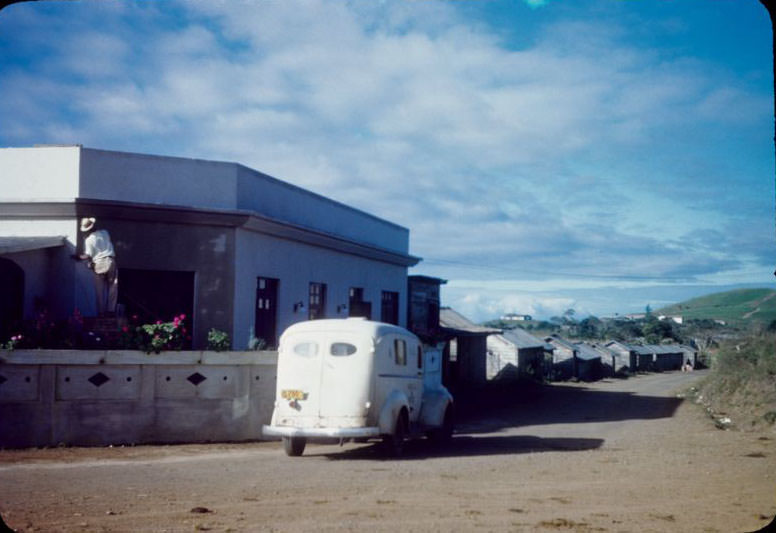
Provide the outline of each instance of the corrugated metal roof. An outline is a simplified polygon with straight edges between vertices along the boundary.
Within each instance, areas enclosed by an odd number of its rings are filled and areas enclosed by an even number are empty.
[[[546,342],[534,336],[522,328],[506,329],[502,334],[502,336],[519,348],[525,348],[544,347]]]
[[[454,330],[455,332],[482,335],[494,334],[501,333],[501,330],[480,326],[473,323],[459,313],[448,307],[444,307],[440,309],[440,325],[443,329],[450,330]]]
[[[547,343],[560,345],[572,350],[576,350],[576,346],[572,342],[565,339],[556,334],[552,334],[544,339]]]
[[[674,354],[683,353],[684,351],[679,345],[662,345],[646,344],[644,345],[631,345],[631,349],[640,355],[659,354]]]
[[[577,350],[577,356],[579,359],[588,360],[600,359],[602,356],[599,352],[592,347],[584,343],[579,343],[574,346]]]
[[[65,243],[65,236],[47,236],[25,237],[6,237],[4,236],[0,238],[0,255],[6,254],[17,253],[61,246]]]

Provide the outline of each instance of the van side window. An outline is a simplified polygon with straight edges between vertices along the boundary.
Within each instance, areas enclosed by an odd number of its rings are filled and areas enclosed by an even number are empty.
[[[300,342],[293,346],[292,351],[297,355],[303,357],[311,358],[316,356],[318,352],[318,344],[314,342],[305,341],[307,342]]]
[[[348,356],[353,354],[357,351],[357,347],[353,344],[341,342],[331,343],[330,354],[334,356]]]
[[[422,353],[422,348],[419,344],[417,347],[417,365],[418,369],[422,369],[423,364],[422,359],[423,351]]]
[[[407,362],[406,353],[406,344],[405,340],[401,339],[394,339],[394,347],[395,361],[396,365],[406,366]]]

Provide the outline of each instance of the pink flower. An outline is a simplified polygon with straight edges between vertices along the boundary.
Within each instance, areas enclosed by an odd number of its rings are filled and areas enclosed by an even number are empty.
[[[122,327],[122,332],[126,333],[130,329],[126,325]]]
[[[157,320],[156,323],[157,325],[161,325],[162,323],[162,321],[161,320]]]

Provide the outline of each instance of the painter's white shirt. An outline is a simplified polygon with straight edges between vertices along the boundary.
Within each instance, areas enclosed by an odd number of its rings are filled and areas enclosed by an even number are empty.
[[[105,230],[98,230],[91,233],[84,242],[85,254],[91,257],[92,261],[96,262],[107,257],[115,257],[114,249],[108,232]]]

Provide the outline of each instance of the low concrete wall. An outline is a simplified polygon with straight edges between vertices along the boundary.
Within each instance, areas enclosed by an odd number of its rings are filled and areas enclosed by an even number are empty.
[[[277,362],[277,352],[164,352],[156,354],[128,351],[18,350],[0,353],[0,447],[18,447],[66,445],[92,445],[253,440],[262,438],[261,425],[270,422],[274,402]]]

